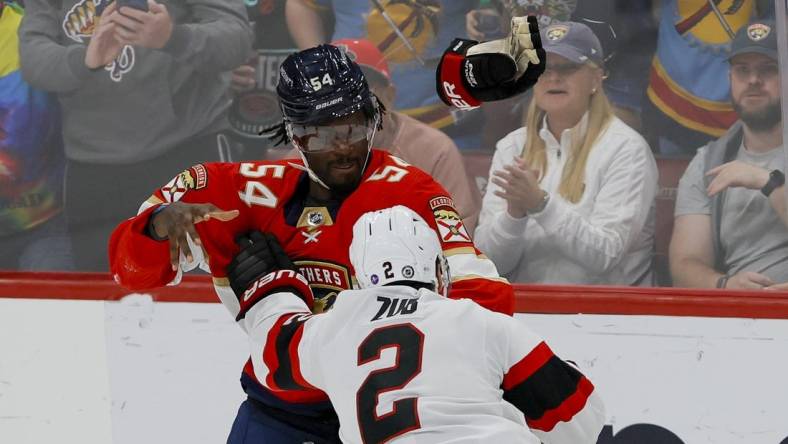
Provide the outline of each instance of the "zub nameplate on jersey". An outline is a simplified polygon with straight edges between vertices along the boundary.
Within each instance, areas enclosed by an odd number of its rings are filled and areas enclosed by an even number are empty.
[[[455,242],[461,242],[466,243],[471,241],[463,222],[454,206],[452,199],[446,196],[440,196],[430,200],[430,207],[433,213],[442,243]]]

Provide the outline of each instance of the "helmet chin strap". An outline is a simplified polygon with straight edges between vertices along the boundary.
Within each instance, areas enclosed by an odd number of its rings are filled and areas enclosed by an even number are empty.
[[[367,154],[362,169],[362,177],[366,170],[371,154],[372,145],[376,134],[377,128],[377,118],[368,138]]]
[[[377,130],[380,123],[382,119],[382,114],[379,107],[377,99],[373,94],[372,100],[375,105],[376,111],[371,130],[367,139],[368,143],[366,159],[362,168],[362,177],[366,169],[371,155],[371,151]]]
[[[303,171],[307,172],[311,180],[317,183],[321,186],[328,190],[332,189],[317,176],[317,175],[310,167],[307,159],[303,152],[299,148],[299,154],[304,164],[304,166],[294,164],[290,164],[293,166]]]
[[[311,180],[317,183],[321,186],[330,191],[330,187],[321,180],[314,172],[309,166],[308,161],[301,148],[293,136],[292,125],[289,121],[285,121],[285,127],[287,134],[288,139],[291,140],[296,147],[302,160],[304,165],[300,165],[290,162],[288,162],[289,165],[296,169],[303,171],[307,173]]]
[[[451,283],[451,279],[448,261],[445,256],[441,255],[438,260],[438,270],[436,270],[436,286],[435,291],[440,294],[444,297],[448,297],[449,290]]]

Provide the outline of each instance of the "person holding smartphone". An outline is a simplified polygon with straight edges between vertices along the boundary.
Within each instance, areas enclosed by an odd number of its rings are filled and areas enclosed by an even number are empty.
[[[147,0],[117,0],[118,6],[120,8],[124,7],[128,7],[136,9],[144,12],[148,12],[149,10],[148,4]]]
[[[245,61],[251,49],[252,36],[243,0],[206,0],[198,3],[163,0],[29,0],[20,30],[21,73],[31,86],[57,94],[62,107],[64,144],[67,159],[66,184],[66,213],[77,268],[83,270],[108,270],[106,247],[112,229],[118,222],[136,211],[138,204],[148,196],[150,182],[166,181],[172,170],[180,170],[198,162],[230,160],[230,146],[224,133],[227,127],[226,113],[230,103],[226,95],[228,83],[224,74]]]

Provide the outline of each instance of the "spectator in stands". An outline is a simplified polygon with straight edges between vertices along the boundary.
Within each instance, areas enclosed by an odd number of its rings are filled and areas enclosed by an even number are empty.
[[[383,55],[373,43],[367,40],[343,39],[331,44],[345,49],[353,60],[360,65],[372,91],[381,100],[387,111],[383,118],[383,129],[376,133],[375,146],[389,151],[394,155],[427,172],[447,190],[451,195],[468,231],[472,233],[477,222],[481,204],[481,198],[477,188],[470,180],[466,173],[461,153],[450,138],[443,133],[404,114],[391,109],[397,94],[397,90],[391,79],[388,65]]]
[[[727,54],[733,35],[749,22],[755,18],[771,12],[773,1],[739,0],[718,0],[713,2],[696,0],[664,0],[661,5],[657,49],[652,64],[643,112],[643,132],[654,151],[662,155],[677,157],[693,157],[697,148],[724,134],[738,118],[730,103]]]
[[[286,16],[290,30],[300,49],[312,47],[332,40],[365,38],[375,43],[384,54],[391,68],[391,77],[400,92],[395,103],[396,109],[422,122],[446,132],[460,149],[474,149],[480,147],[483,124],[483,113],[479,109],[469,111],[451,110],[440,101],[435,90],[435,66],[442,53],[454,38],[465,36],[465,14],[477,4],[477,0],[424,0],[380,1],[387,14],[398,26],[418,55],[419,61],[396,34],[378,9],[368,0],[287,0]],[[329,34],[332,24],[327,22],[333,12],[333,35]]]
[[[742,27],[733,41],[730,56],[730,93],[739,121],[720,138],[699,149],[680,181],[675,212],[675,225],[670,247],[670,265],[674,282],[677,286],[740,289],[788,288],[788,215],[784,182],[785,160],[782,134],[781,91],[777,52],[777,34],[773,21],[760,21]]]
[[[73,267],[69,240],[64,226],[62,212],[62,181],[65,162],[60,127],[60,114],[56,103],[48,94],[31,88],[22,78],[19,66],[17,31],[23,16],[23,8],[16,2],[0,0],[0,92],[0,253],[0,269],[41,270],[67,270]]]
[[[656,163],[644,139],[614,115],[602,88],[604,55],[598,39],[587,26],[576,21],[549,25],[542,30],[542,42],[547,55],[547,67],[534,88],[534,97],[528,109],[526,126],[511,133],[498,142],[491,166],[490,179],[484,198],[476,239],[478,247],[493,260],[500,271],[515,282],[645,285],[653,284],[651,265],[654,230],[654,216],[657,175]]]
[[[106,246],[110,233],[118,221],[134,213],[137,206],[148,194],[150,181],[166,181],[173,169],[184,169],[198,162],[230,159],[226,135],[227,81],[222,81],[221,73],[239,66],[250,54],[252,37],[242,0],[208,0],[198,3],[148,0],[148,10],[144,11],[127,6],[118,8],[116,2],[85,0],[28,0],[26,14],[20,29],[20,51],[23,76],[32,86],[57,93],[62,108],[65,151],[68,160],[66,174],[66,212],[77,268],[84,270],[107,270]]]
[[[270,160],[285,157],[289,149],[274,148],[273,141],[260,132],[281,121],[282,117],[276,93],[278,71],[282,61],[289,55],[297,51],[297,47],[288,30],[285,18],[285,0],[245,0],[247,12],[254,33],[253,52],[248,60],[234,69],[231,78],[231,84],[233,103],[228,114],[231,128],[231,140],[237,147],[235,161],[254,160]]]
[[[549,0],[535,2],[526,2],[510,0],[488,0],[479,2],[481,7],[466,14],[466,30],[470,38],[481,41],[500,38],[508,26],[509,16],[535,15],[541,28],[554,23],[569,21],[580,22],[588,26],[598,37],[605,55],[606,78],[604,84],[605,92],[613,107],[613,112],[629,126],[640,131],[640,114],[647,84],[649,67],[655,50],[657,37],[656,25],[652,16],[652,0],[606,0],[584,1]],[[527,105],[530,94],[517,99],[519,104]],[[503,27],[492,28],[499,22]],[[499,109],[498,114],[505,113],[505,109]],[[520,111],[521,105],[513,108]],[[522,120],[518,118],[517,127]],[[481,33],[480,28],[488,31]],[[511,102],[508,109],[513,109]],[[523,113],[517,112],[518,117]]]

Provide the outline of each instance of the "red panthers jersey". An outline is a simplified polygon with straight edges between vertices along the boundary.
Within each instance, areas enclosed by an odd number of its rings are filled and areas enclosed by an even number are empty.
[[[253,229],[273,233],[318,296],[328,301],[341,290],[353,288],[354,276],[348,253],[354,223],[364,213],[403,204],[421,215],[439,235],[451,272],[452,284],[449,296],[456,299],[468,298],[491,310],[509,314],[513,312],[513,289],[507,281],[499,276],[493,263],[476,249],[447,192],[426,173],[383,151],[373,149],[366,169],[358,188],[334,208],[303,206],[309,179],[300,160],[265,161],[242,163],[213,163],[196,165],[181,173],[153,194],[141,207],[139,214],[121,223],[112,234],[109,248],[111,272],[118,283],[132,290],[139,291],[179,282],[182,272],[199,267],[211,273],[217,294],[234,317],[239,312],[239,303],[226,279],[226,267],[239,250],[235,238]],[[176,201],[195,203],[211,203],[224,210],[238,209],[241,215],[230,221],[209,220],[195,225],[207,257],[190,241],[194,259],[188,263],[182,253],[180,270],[173,271],[169,261],[168,241],[157,241],[145,234],[150,215],[160,205]],[[296,397],[292,401],[307,401]]]

